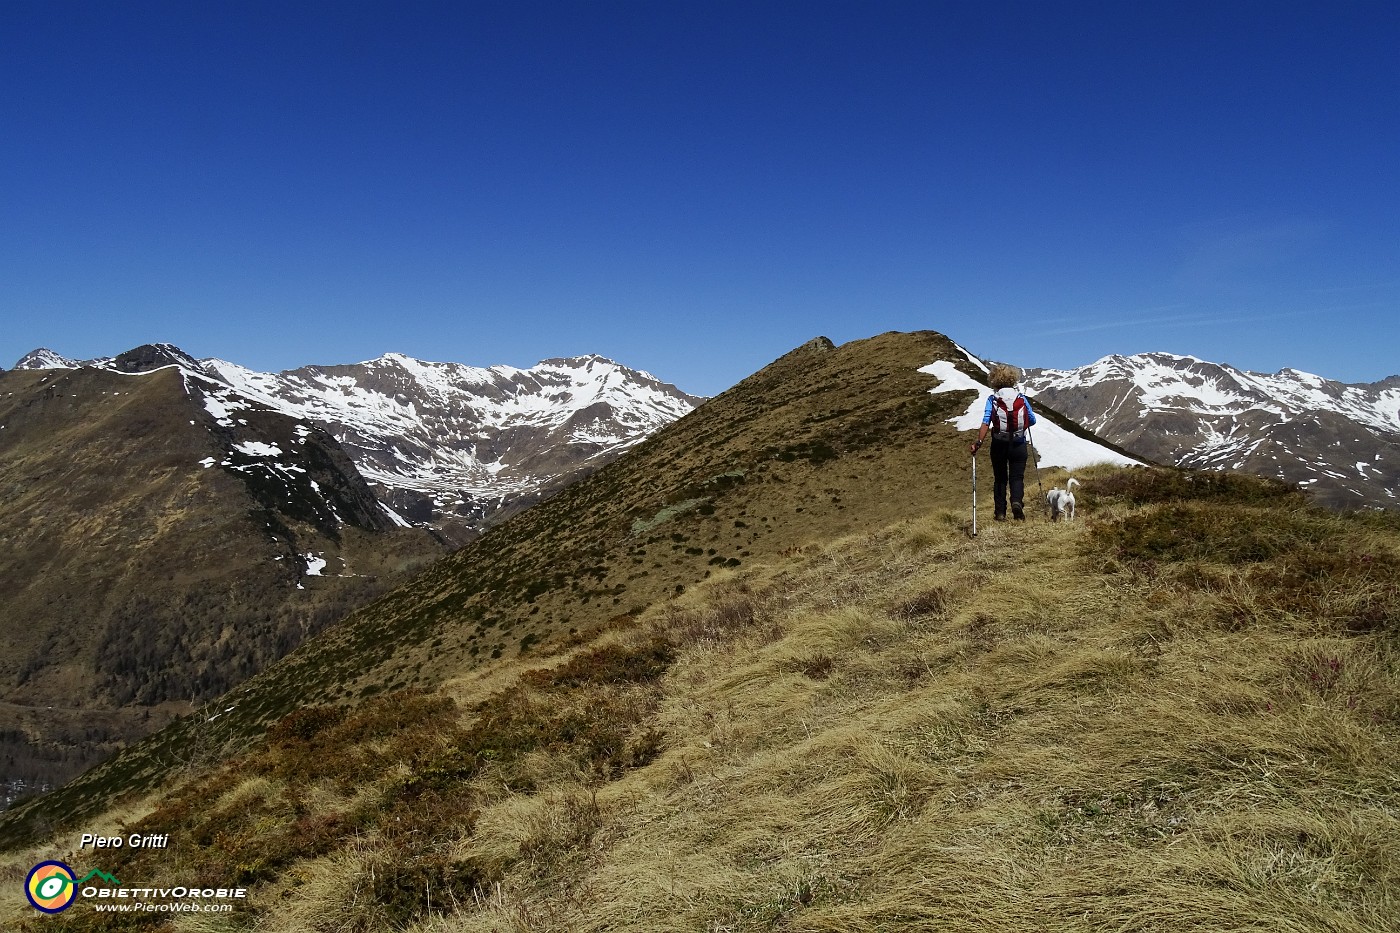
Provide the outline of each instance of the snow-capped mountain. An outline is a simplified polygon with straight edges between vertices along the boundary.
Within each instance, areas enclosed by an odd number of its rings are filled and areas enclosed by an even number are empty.
[[[335,436],[384,502],[405,519],[455,532],[479,529],[487,522],[536,501],[549,487],[595,469],[703,401],[644,373],[595,355],[547,360],[525,370],[503,365],[481,368],[455,363],[426,362],[395,353],[357,364],[307,367],[280,373],[261,373],[221,359],[195,360],[171,345],[149,345],[113,358],[79,363],[48,350],[36,350],[19,362],[24,368],[70,368],[87,365],[133,372],[175,364],[185,370],[210,411],[232,419],[241,410],[272,410],[311,422]]]
[[[16,362],[13,369],[18,370],[52,369],[59,368],[76,368],[83,364],[78,361],[67,358],[47,348],[37,348],[26,355]]]
[[[1400,505],[1400,375],[1375,383],[1349,385],[1290,368],[1268,375],[1165,352],[1109,357],[1075,370],[1031,369],[1023,374],[1026,394],[1040,398],[1093,431],[1152,460],[1199,468],[1243,470],[1300,484],[1320,502],[1339,507]]]
[[[121,355],[121,365],[6,370],[0,376],[0,579],[6,583],[0,641],[0,700],[15,727],[0,730],[0,782],[15,778],[56,783],[203,701],[225,692],[444,552],[443,544],[425,529],[402,529],[339,444],[322,426],[243,398],[170,348],[149,345]]]
[[[204,361],[205,368],[239,395],[306,418],[326,427],[343,445],[386,502],[413,521],[438,524],[455,521],[476,528],[502,510],[530,503],[549,483],[594,469],[695,407],[702,401],[650,376],[598,356],[546,360],[528,369],[500,366],[478,368],[456,363],[425,362],[392,352],[377,359],[352,365],[308,367],[276,374],[259,373],[221,360]]]

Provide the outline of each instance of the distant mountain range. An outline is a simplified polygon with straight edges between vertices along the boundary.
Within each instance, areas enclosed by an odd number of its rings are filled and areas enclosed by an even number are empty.
[[[934,507],[967,508],[967,445],[987,390],[985,364],[938,333],[883,334],[840,346],[820,337],[795,349],[550,499],[489,529],[483,536],[435,563],[410,585],[357,613],[301,653],[228,697],[229,721],[274,714],[273,705],[349,700],[385,685],[428,687],[496,656],[528,653],[537,644],[602,625],[683,590],[716,572],[767,560]],[[1046,478],[1058,467],[1130,460],[1051,410],[1043,409],[1037,442],[1046,450]],[[990,493],[990,472],[982,474],[983,493]]]
[[[985,395],[985,367],[941,334],[887,334],[837,347],[823,337],[804,344],[539,504],[492,525],[480,536],[434,562],[404,586],[360,608],[221,697],[210,720],[185,720],[171,746],[182,754],[195,741],[217,747],[236,737],[257,734],[270,721],[307,703],[353,704],[384,691],[408,687],[431,689],[500,658],[560,649],[571,637],[601,630],[718,573],[785,559],[816,545],[940,507],[966,514],[970,430],[962,423]],[[179,410],[195,410],[194,420],[256,423],[259,418],[291,419],[210,376],[197,377],[187,362],[139,380],[100,368],[3,374],[10,379],[102,379],[140,384],[162,377],[182,399],[181,378],[200,396]],[[1116,453],[1048,410],[1043,440],[1079,462],[1114,461]],[[591,363],[600,394],[618,378],[612,364],[586,357],[568,367],[544,364],[582,382]],[[195,462],[214,454],[186,453],[185,472],[197,478],[229,475],[229,467],[201,469]],[[171,348],[154,348],[118,361],[121,366],[156,364]],[[515,382],[506,370],[502,395],[526,395],[531,381]],[[392,384],[374,387],[375,406],[392,404]],[[255,441],[288,450],[285,436],[268,434]],[[980,474],[984,494],[990,494],[990,470]],[[280,568],[271,551],[258,566]],[[390,361],[381,370],[402,373],[404,364]]]
[[[704,401],[650,375],[595,355],[546,360],[525,370],[503,365],[481,368],[455,363],[425,362],[395,353],[356,364],[305,367],[280,373],[262,373],[219,359],[196,360],[173,345],[145,346],[116,357],[76,361],[41,347],[18,361],[16,370],[90,367],[135,373],[173,364],[185,372],[187,385],[226,423],[233,424],[247,411],[276,411],[323,428],[339,442],[397,520],[434,527],[456,544],[596,468]]]
[[[196,360],[171,345],[153,345],[108,358],[77,361],[41,347],[18,361],[15,370],[90,367],[132,372],[178,364],[215,409],[277,411],[322,427],[340,443],[397,521],[434,528],[455,545],[582,477],[704,401],[650,375],[595,355],[547,360],[527,369],[425,362],[392,352],[368,362],[263,373],[217,359]],[[1400,505],[1400,375],[1375,383],[1349,385],[1293,369],[1265,375],[1167,352],[1108,357],[1074,370],[1027,369],[1025,390],[1102,438],[1155,462],[1207,469],[1236,469],[1298,483],[1321,504],[1339,508]]]
[[[1400,375],[1375,383],[1349,385],[1290,368],[1273,374],[1253,373],[1187,356],[1152,353],[1109,357],[1073,370],[1029,369],[1024,373],[1024,390],[1108,440],[1156,462],[1196,468],[1243,471],[1298,483],[1321,504],[1341,508],[1400,506]]]
[[[837,349],[826,339],[812,340],[685,419],[703,400],[597,355],[548,360],[528,369],[422,362],[395,353],[354,365],[308,367],[272,375],[156,344],[81,363],[41,349],[0,374],[0,578],[7,582],[6,612],[25,623],[0,630],[0,704],[18,725],[0,735],[0,777],[55,781],[266,668],[446,549],[500,525],[502,531],[445,565],[456,583],[418,593],[425,603],[368,616],[424,637],[412,661],[360,658],[380,622],[347,625],[319,695],[343,701],[350,691],[429,681],[470,657],[520,651],[578,625],[600,624],[724,567],[806,546],[816,521],[823,534],[846,534],[897,516],[909,505],[901,471],[934,477],[924,509],[962,497],[966,447],[956,435],[976,426],[986,365],[938,334],[889,336]],[[1048,466],[1128,459],[1097,444],[1095,434],[1138,456],[1165,463],[1253,472],[1295,481],[1332,506],[1394,505],[1400,482],[1400,378],[1353,387],[1290,370],[1266,377],[1184,356],[1112,357],[1073,371],[1029,370],[1025,384],[1050,422],[1037,432]],[[311,682],[293,677],[266,710],[285,709]],[[506,518],[557,492],[556,506],[517,522]],[[573,484],[629,451],[635,454],[592,484]],[[947,448],[930,462],[930,432],[946,432]]]

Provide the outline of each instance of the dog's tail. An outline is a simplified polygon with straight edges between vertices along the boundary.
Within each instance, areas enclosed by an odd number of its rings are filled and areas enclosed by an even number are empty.
[[[1068,479],[1066,486],[1067,491],[1072,490],[1074,486],[1080,485],[1079,481],[1072,477]]]

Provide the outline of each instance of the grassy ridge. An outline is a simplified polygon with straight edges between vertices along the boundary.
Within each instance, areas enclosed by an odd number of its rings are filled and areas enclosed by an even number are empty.
[[[126,831],[171,832],[174,848],[158,858],[127,852],[101,867],[143,882],[187,877],[254,886],[250,909],[199,929],[286,931],[885,930],[1400,930],[1400,527],[1393,517],[1324,515],[1272,483],[1135,469],[1084,475],[1080,524],[996,525],[969,540],[960,515],[943,509],[745,566],[536,655],[502,660],[438,687],[376,696],[353,709],[318,705],[287,716],[245,754],[124,816]],[[115,929],[81,906],[34,929]]]
[[[966,409],[968,393],[928,394],[937,380],[916,370],[935,359],[966,360],[941,334],[886,334],[836,347],[820,339],[798,348],[669,427],[592,476],[514,518],[420,574],[413,583],[364,608],[222,698],[208,713],[185,719],[20,812],[0,817],[0,843],[13,843],[30,828],[77,824],[125,793],[147,789],[160,774],[241,748],[281,717],[305,704],[354,705],[385,691],[437,688],[494,661],[545,650],[542,646],[634,615],[714,574],[781,558],[784,553],[962,499],[966,494],[967,452],[948,419]]]

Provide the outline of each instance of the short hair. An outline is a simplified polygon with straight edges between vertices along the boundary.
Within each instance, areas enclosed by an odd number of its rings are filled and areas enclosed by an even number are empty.
[[[995,390],[1015,386],[1020,380],[1020,372],[1016,367],[1006,364],[996,364],[991,369],[989,375],[989,386]]]

